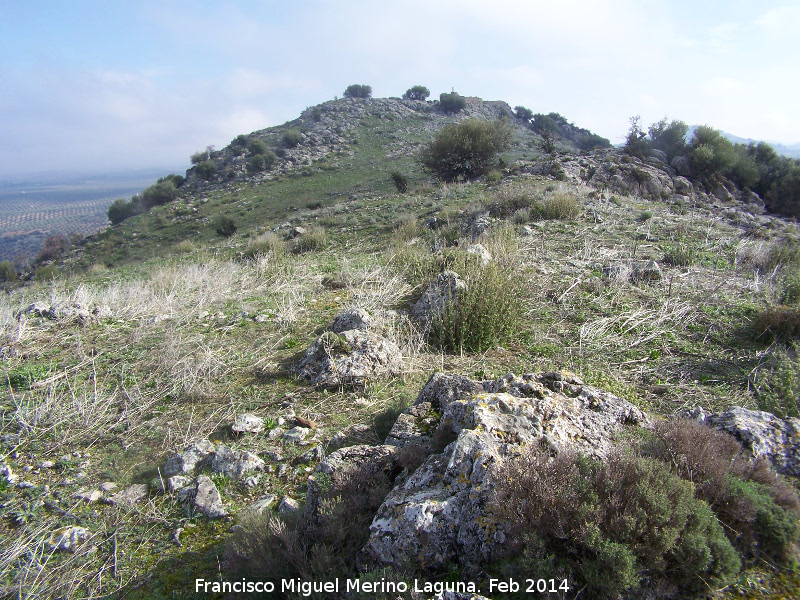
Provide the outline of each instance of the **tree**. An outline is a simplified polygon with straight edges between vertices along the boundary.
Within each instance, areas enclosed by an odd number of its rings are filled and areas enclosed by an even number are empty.
[[[660,150],[666,154],[669,163],[677,156],[686,154],[688,147],[686,141],[686,137],[688,130],[688,126],[685,122],[678,120],[674,120],[668,123],[665,117],[649,127],[648,132],[651,143],[654,148]]]
[[[302,136],[301,132],[296,129],[289,129],[284,131],[282,135],[281,140],[284,146],[290,148],[297,146],[302,140]]]
[[[228,238],[234,235],[238,228],[235,222],[230,216],[220,215],[215,219],[214,224],[215,230],[218,235],[222,237]]]
[[[534,116],[534,114],[531,109],[529,109],[523,106],[518,106],[514,109],[516,116],[516,118],[528,124]]]
[[[131,216],[130,211],[130,203],[123,198],[115,199],[109,207],[107,215],[110,222],[114,225],[120,223]]]
[[[462,110],[466,105],[466,100],[456,92],[449,93],[444,93],[440,94],[440,106],[445,113],[456,113]]]
[[[650,144],[648,139],[641,126],[641,117],[637,115],[630,118],[630,127],[626,139],[625,150],[626,154],[643,159],[650,155]]]
[[[695,129],[691,144],[690,159],[693,172],[704,178],[709,178],[716,174],[727,177],[737,158],[734,146],[729,140],[723,137],[719,131],[707,126],[700,126]]]
[[[249,152],[253,155],[265,154],[268,150],[268,146],[264,140],[257,138],[255,138],[250,140],[247,144],[247,148]]]
[[[372,90],[371,86],[367,85],[359,84],[350,84],[346,89],[344,93],[344,97],[349,98],[370,98],[372,94]]]
[[[415,85],[406,91],[403,96],[404,99],[413,100],[419,100],[423,101],[427,99],[430,95],[430,91],[427,87],[420,85]]]
[[[450,124],[441,129],[421,153],[420,162],[425,169],[444,181],[469,180],[482,176],[495,166],[497,156],[509,146],[511,138],[511,131],[507,123],[501,120],[490,122],[473,119],[469,119],[457,124]]]
[[[200,178],[207,180],[211,179],[215,175],[217,171],[216,163],[212,160],[206,160],[199,163],[195,166],[195,171]]]

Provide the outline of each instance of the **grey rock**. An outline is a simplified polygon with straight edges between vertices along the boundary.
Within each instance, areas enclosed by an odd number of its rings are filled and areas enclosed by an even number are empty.
[[[256,455],[246,451],[235,451],[225,446],[220,445],[214,454],[211,464],[211,470],[215,473],[220,473],[228,477],[239,480],[249,471],[263,471],[265,464],[263,460]]]
[[[49,469],[55,467],[56,462],[47,460],[41,463],[39,467],[43,469]]]
[[[144,500],[148,497],[149,489],[146,484],[134,484],[127,487],[123,490],[113,495],[110,499],[110,503],[117,505],[127,505],[131,506]]]
[[[90,532],[85,528],[77,526],[69,526],[52,531],[47,541],[47,545],[51,550],[75,553],[80,546],[88,540],[91,536]]]
[[[481,263],[481,266],[485,267],[487,265],[491,262],[493,258],[490,252],[481,244],[472,244],[466,248],[467,253],[477,256]]]
[[[466,289],[466,283],[453,271],[444,271],[438,275],[436,279],[429,284],[422,296],[413,307],[411,315],[418,319],[430,320],[435,318],[447,309],[457,298],[459,293]]]
[[[767,459],[779,473],[796,477],[800,475],[800,419],[796,418],[782,419],[769,412],[751,410],[740,407],[733,407],[724,412],[706,416],[705,423],[733,435],[756,457]]]
[[[231,427],[232,431],[236,433],[248,433],[257,434],[264,430],[264,423],[263,419],[248,413],[237,415]]]
[[[662,151],[657,149],[651,149],[650,154],[652,158],[656,159],[657,162],[667,164],[667,158],[666,154]]]
[[[299,514],[301,508],[299,503],[295,500],[285,495],[281,501],[278,507],[278,513],[283,517],[290,517]]]
[[[398,346],[393,342],[374,332],[357,329],[352,329],[341,333],[325,332],[308,348],[297,369],[300,375],[309,379],[315,384],[329,387],[354,386],[363,385],[369,379],[377,379],[400,373],[403,369],[402,354]]]
[[[215,446],[209,440],[204,439],[187,448],[182,452],[174,455],[167,460],[162,472],[164,476],[169,477],[180,474],[187,473],[192,473],[196,468],[200,468],[210,460],[215,450]]]
[[[293,462],[296,464],[300,464],[321,461],[324,457],[324,451],[322,447],[318,445],[311,449],[296,457]]]
[[[657,262],[653,260],[643,262],[635,263],[632,270],[631,279],[635,281],[659,281],[664,277],[661,269]]]
[[[400,565],[411,559],[422,568],[440,568],[451,562],[469,566],[497,557],[496,550],[505,538],[487,509],[491,496],[488,474],[494,464],[526,447],[544,442],[556,451],[569,448],[600,458],[607,455],[613,446],[614,436],[624,427],[630,425],[650,426],[648,416],[625,400],[583,383],[580,379],[566,371],[516,376],[511,373],[500,379],[481,382],[449,376],[433,376],[413,406],[406,411],[412,426],[407,428],[418,440],[439,430],[449,431],[453,440],[440,454],[430,454],[420,467],[391,491],[376,514],[370,529],[370,538],[365,548],[367,559],[380,564]],[[408,442],[411,437],[393,430],[388,439]]]
[[[693,190],[693,186],[691,182],[685,177],[680,175],[673,178],[673,185],[675,194],[686,196],[691,196]]]
[[[430,230],[436,230],[440,227],[438,219],[434,216],[428,218],[423,221],[423,227]]]
[[[520,230],[520,235],[524,237],[530,237],[535,235],[535,231],[533,228],[528,225],[523,225]]]
[[[331,327],[331,331],[337,333],[341,333],[345,331],[357,329],[362,330],[374,329],[377,325],[377,320],[365,310],[361,308],[349,308],[336,317]]]
[[[8,485],[16,485],[19,481],[19,476],[13,473],[12,468],[8,465],[4,464],[0,466],[0,474],[5,480]]]
[[[297,443],[305,439],[311,432],[311,430],[307,428],[297,426],[286,432],[282,436],[284,440],[289,443]]]
[[[225,517],[228,513],[223,506],[221,497],[216,487],[211,479],[206,476],[199,476],[192,485],[186,487],[180,490],[178,494],[178,499],[187,504],[187,508],[190,514],[195,512],[199,512],[209,518],[213,519]]]
[[[98,501],[102,496],[102,491],[97,490],[86,491],[82,490],[75,493],[72,497],[83,501],[87,503],[94,503]]]
[[[252,504],[245,510],[255,513],[260,514],[270,509],[275,503],[277,499],[274,494],[268,494],[261,497]]]
[[[692,173],[691,169],[691,165],[688,157],[684,156],[675,156],[670,163],[673,168],[677,172],[679,176],[686,177],[690,177]]]
[[[285,434],[286,430],[281,427],[276,427],[272,429],[267,433],[267,438],[270,440],[274,440],[280,438]]]
[[[113,491],[118,488],[117,484],[113,482],[104,482],[99,486],[101,491],[105,493],[109,493]]]

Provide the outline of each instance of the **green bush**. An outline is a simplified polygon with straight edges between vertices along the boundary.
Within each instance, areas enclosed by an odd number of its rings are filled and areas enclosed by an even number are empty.
[[[270,168],[274,164],[277,159],[277,157],[275,153],[267,149],[266,153],[253,155],[247,162],[247,168],[248,172],[253,173],[260,172]]]
[[[302,135],[300,131],[295,129],[288,129],[283,132],[281,139],[282,143],[286,148],[291,148],[299,145],[302,140]]]
[[[0,261],[0,281],[5,282],[12,282],[18,280],[18,274],[16,269],[12,263],[8,260]]]
[[[209,180],[215,175],[217,171],[217,167],[216,163],[212,160],[206,160],[197,164],[194,168],[195,172],[200,178],[205,180]]]
[[[402,193],[406,193],[408,189],[408,178],[404,174],[396,170],[390,171],[390,176],[398,192]]]
[[[224,215],[218,215],[213,222],[213,224],[216,234],[222,237],[228,238],[234,235],[238,228],[235,222],[231,217]]]
[[[754,337],[760,341],[769,342],[779,339],[787,340],[796,338],[800,338],[800,305],[780,305],[763,309],[756,317],[753,322]]]
[[[669,466],[676,475],[694,484],[696,495],[709,504],[725,527],[731,542],[745,558],[767,556],[772,560],[785,561],[789,556],[797,539],[800,513],[800,500],[794,490],[778,478],[766,461],[749,458],[738,441],[728,434],[687,419],[676,419],[656,423],[651,438],[642,443],[641,452]]]
[[[114,226],[131,216],[129,209],[129,203],[123,198],[115,199],[109,207],[107,214],[109,220]]]
[[[244,258],[249,259],[254,259],[261,256],[270,256],[274,262],[279,261],[286,257],[287,253],[287,243],[275,234],[270,232],[259,236],[248,243],[243,253]]]
[[[640,118],[638,115],[630,118],[630,127],[626,139],[625,150],[626,154],[643,159],[650,155],[650,143],[641,126]]]
[[[780,299],[780,303],[786,305],[791,305],[800,304],[800,269],[793,269],[785,276],[782,282],[782,290]]]
[[[414,100],[419,100],[423,101],[427,99],[430,95],[430,90],[426,87],[421,85],[417,85],[408,89],[403,95],[403,99]]]
[[[466,286],[431,323],[430,340],[445,351],[456,354],[464,352],[482,352],[503,343],[518,328],[521,315],[520,300],[510,267],[493,262],[484,267],[480,267],[480,261],[471,254],[459,253],[457,264],[452,267],[463,278]]]
[[[195,153],[190,156],[190,160],[192,165],[196,165],[210,158],[208,151],[200,151]]]
[[[461,111],[466,105],[466,100],[456,92],[449,93],[444,93],[440,94],[440,106],[445,113],[456,113]]]
[[[172,180],[164,180],[145,189],[141,195],[144,208],[148,209],[154,206],[166,204],[176,199],[178,194],[174,184]],[[199,164],[196,168],[200,168]]]
[[[34,281],[50,281],[59,277],[60,273],[56,267],[52,265],[43,266],[36,269],[34,276]]]
[[[166,182],[171,182],[175,188],[180,188],[185,181],[185,177],[175,174],[170,174],[160,178],[157,181],[158,184]]]
[[[487,173],[496,165],[498,155],[510,145],[511,132],[506,122],[501,120],[490,122],[473,119],[468,119],[457,124],[450,124],[443,127],[421,153],[420,160],[424,169],[446,182],[475,179]]]
[[[255,155],[259,155],[264,154],[268,151],[268,147],[265,141],[261,139],[257,138],[252,138],[247,144],[247,149],[251,154]]]
[[[503,176],[501,172],[497,170],[492,170],[487,172],[485,176],[485,182],[490,185],[496,184],[502,180]]]
[[[770,356],[753,374],[750,382],[754,390],[759,409],[770,412],[782,418],[791,417],[800,417],[800,364],[796,358],[800,352],[800,347],[795,343],[790,343],[787,348],[779,347]]]
[[[688,131],[688,125],[682,121],[676,120],[669,122],[665,118],[649,126],[648,133],[652,147],[665,153],[668,162],[678,155],[686,155],[688,148],[686,141],[686,135]]]
[[[581,206],[578,198],[573,192],[559,192],[545,198],[542,203],[536,206],[540,217],[546,220],[574,220],[580,214]]]
[[[533,119],[534,113],[529,109],[523,106],[517,106],[514,110],[517,119],[522,121],[527,124]]]
[[[344,98],[364,98],[362,99],[370,98],[372,94],[372,90],[371,86],[362,84],[351,84],[345,89],[344,94]]]
[[[620,452],[612,453],[604,463],[562,451],[553,459],[546,450],[532,449],[520,457],[506,461],[492,479],[497,493],[493,507],[506,526],[505,561],[512,570],[549,567],[537,576],[549,579],[557,566],[567,573],[571,585],[579,589],[585,586],[589,598],[616,598],[621,594],[634,593],[645,580],[649,591],[693,595],[704,594],[729,584],[740,570],[740,560],[706,502],[694,497],[692,485],[676,476],[661,462]]]
[[[699,251],[696,245],[686,238],[682,237],[677,237],[674,243],[666,246],[662,260],[666,264],[672,266],[684,267],[685,268],[694,265],[699,259]]]

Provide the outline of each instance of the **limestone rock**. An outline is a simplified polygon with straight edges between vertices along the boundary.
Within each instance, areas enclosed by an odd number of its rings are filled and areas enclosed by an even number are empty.
[[[234,433],[248,433],[257,434],[264,430],[264,423],[263,419],[248,413],[237,415],[231,428]]]
[[[220,473],[226,476],[237,480],[242,479],[245,473],[252,470],[263,471],[265,464],[261,458],[247,451],[235,451],[225,446],[221,445],[217,449],[213,456],[211,467],[212,472],[216,473]]]
[[[444,271],[438,275],[436,279],[429,284],[422,296],[413,307],[412,314],[415,318],[430,320],[444,312],[457,298],[459,293],[466,289],[466,283],[453,271]]]
[[[309,379],[315,384],[330,387],[340,387],[346,385],[363,385],[367,380],[384,377],[401,372],[403,367],[402,354],[396,344],[376,333],[359,329],[351,329],[341,333],[325,332],[308,348],[298,367],[300,375]]]
[[[767,459],[779,473],[796,477],[800,475],[800,419],[796,418],[782,419],[769,412],[751,410],[740,407],[733,407],[722,413],[705,416],[705,423],[733,435],[756,457]]]
[[[341,333],[345,331],[357,329],[360,330],[368,330],[374,328],[377,324],[376,319],[365,310],[360,308],[350,308],[336,316],[330,330],[336,333]]]
[[[168,459],[162,471],[162,475],[168,477],[185,473],[192,473],[195,469],[203,466],[211,457],[215,450],[215,446],[208,440],[204,439],[187,448],[182,452],[174,455]]]
[[[190,512],[198,512],[209,518],[214,519],[224,517],[228,514],[223,505],[219,492],[211,479],[206,476],[199,476],[193,484],[182,489],[178,494],[178,499],[187,504]]]
[[[285,432],[282,436],[285,441],[291,443],[297,443],[305,439],[311,431],[310,429],[298,426],[291,429]]]
[[[664,277],[660,267],[656,261],[652,260],[647,261],[634,264],[631,279],[635,281],[659,281]]]
[[[285,496],[281,501],[278,507],[278,513],[283,517],[290,517],[295,515],[299,513],[301,509],[300,504],[295,500],[287,496]]]
[[[87,503],[94,503],[98,501],[102,496],[102,492],[98,490],[94,490],[88,491],[82,490],[75,493],[72,497],[83,501]]]
[[[147,484],[134,484],[113,495],[110,499],[110,503],[117,505],[133,505],[142,501],[148,497],[149,490]]]
[[[481,266],[485,267],[487,265],[491,262],[493,258],[490,252],[481,244],[472,244],[466,248],[467,253],[477,256],[481,263]]]
[[[85,542],[90,538],[91,534],[87,529],[77,526],[69,526],[52,531],[47,541],[47,545],[51,550],[62,551],[73,553]]]
[[[433,375],[413,406],[406,411],[409,419],[404,428],[412,434],[394,430],[386,441],[400,440],[408,444],[431,438],[441,429],[449,430],[453,441],[439,454],[431,454],[416,471],[390,492],[374,518],[365,552],[368,559],[380,564],[400,565],[411,559],[422,568],[441,568],[451,562],[468,565],[492,559],[495,548],[505,537],[487,510],[487,504],[491,499],[489,473],[495,464],[533,444],[545,442],[555,449],[570,448],[595,457],[604,457],[613,446],[613,436],[626,425],[649,425],[648,416],[627,401],[583,383],[579,378],[564,372],[518,375],[509,374],[500,379],[481,382],[451,376]],[[435,424],[435,417],[441,408],[441,418]],[[422,415],[415,414],[422,407]]]
[[[276,500],[276,496],[273,494],[268,494],[261,497],[252,504],[245,510],[255,513],[260,514],[271,508],[275,504]]]

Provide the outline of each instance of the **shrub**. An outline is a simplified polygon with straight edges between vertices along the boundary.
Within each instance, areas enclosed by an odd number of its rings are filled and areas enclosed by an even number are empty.
[[[212,160],[205,160],[205,161],[198,163],[194,168],[197,175],[201,178],[205,180],[209,180],[215,175],[217,171],[217,167],[216,163]]]
[[[253,155],[247,162],[247,171],[253,173],[263,171],[270,168],[274,164],[277,159],[277,157],[275,153],[267,149],[266,153]]]
[[[162,177],[157,180],[157,183],[171,182],[175,188],[181,187],[185,181],[185,177],[175,174],[169,174],[168,176]]]
[[[688,131],[688,125],[682,121],[678,121],[674,120],[668,123],[665,118],[649,126],[648,133],[652,147],[664,152],[669,163],[676,156],[686,154],[688,149],[686,141],[686,135]]]
[[[142,200],[144,208],[148,209],[154,206],[161,205],[171,202],[177,198],[177,191],[172,180],[165,180],[145,189],[142,193]],[[196,168],[200,168],[199,164]]]
[[[512,132],[505,121],[488,122],[475,119],[469,119],[457,124],[447,125],[438,132],[434,138],[421,153],[420,160],[424,168],[446,182],[456,181],[461,179],[470,180],[480,177],[493,168],[497,161],[497,156],[509,146]]]
[[[537,568],[542,577],[549,578],[558,564],[568,573],[571,585],[587,587],[587,597],[613,598],[639,588],[641,580],[647,577],[650,590],[691,594],[713,590],[729,584],[740,568],[740,561],[706,502],[694,497],[691,485],[670,472],[667,466],[658,461],[617,452],[608,457],[607,462],[597,461],[563,451],[553,459],[544,449],[534,449],[502,465],[493,479],[496,487],[495,510],[506,525],[506,559],[512,567]]]
[[[248,143],[248,137],[243,134],[239,134],[232,140],[231,145],[234,146],[245,147]]]
[[[515,213],[520,210],[529,209],[533,202],[533,190],[530,186],[515,184],[508,184],[501,187],[496,194],[493,203],[489,206],[489,210],[492,216],[501,218],[505,218]]]
[[[538,113],[533,115],[533,119],[532,130],[541,135],[546,131],[555,134],[558,132],[558,128],[559,118],[563,118],[556,113],[551,113],[548,115]]]
[[[759,409],[768,411],[782,418],[791,417],[800,417],[800,364],[795,358],[800,350],[796,343],[791,343],[788,348],[778,348],[758,369],[753,372],[750,383],[754,390]]]
[[[61,274],[52,264],[47,266],[43,266],[36,269],[34,276],[34,281],[49,281],[57,278]]]
[[[683,237],[677,237],[675,243],[665,247],[664,253],[662,261],[668,265],[686,268],[696,263],[699,259],[699,251],[695,244]]]
[[[784,278],[782,284],[782,291],[780,299],[780,304],[789,305],[800,304],[800,270],[796,269],[792,269]]]
[[[689,155],[692,171],[696,175],[702,178],[707,179],[716,174],[727,176],[738,158],[733,143],[723,137],[719,131],[707,126],[700,126],[695,129],[691,144],[691,149]]]
[[[328,581],[355,576],[356,557],[369,538],[372,519],[389,491],[395,475],[372,465],[330,476],[319,473],[315,475],[317,487],[321,490],[317,505],[312,513],[295,520],[282,520],[269,514],[244,516],[226,548],[225,558],[226,571],[232,575],[276,582],[279,589],[281,579],[301,578],[307,581]]]
[[[131,204],[122,198],[114,200],[109,207],[107,214],[109,221],[114,225],[118,224],[131,216],[131,212],[130,210]]]
[[[459,253],[460,265],[453,267],[464,279],[466,287],[431,323],[430,340],[447,352],[458,354],[464,352],[483,352],[505,341],[518,327],[521,316],[520,304],[516,284],[509,267],[493,262],[482,268],[474,255]]]
[[[399,171],[394,170],[390,172],[390,176],[397,190],[401,193],[405,193],[408,189],[408,180],[406,176]]]
[[[270,232],[259,236],[253,240],[249,242],[242,255],[248,259],[254,259],[260,256],[271,256],[274,261],[280,260],[287,255],[287,243],[275,234]]]
[[[790,339],[800,337],[800,306],[796,305],[785,306],[785,305],[764,308],[754,320],[753,325],[754,332],[756,339],[767,342],[777,339]]]
[[[522,121],[527,124],[533,119],[534,113],[529,109],[523,106],[518,106],[514,108],[516,118]]]
[[[461,111],[466,105],[466,100],[456,92],[449,93],[444,93],[440,94],[440,106],[445,113],[456,113]]]
[[[257,138],[252,138],[247,144],[247,149],[251,154],[256,155],[264,154],[268,151],[268,147],[265,141],[261,139]]]
[[[222,237],[228,238],[234,235],[238,228],[235,222],[231,217],[224,215],[218,215],[214,221],[215,232]]]
[[[328,242],[326,233],[324,228],[316,226],[311,226],[306,229],[306,232],[294,239],[294,253],[300,253],[322,250],[326,247]]]
[[[17,281],[18,277],[17,270],[11,262],[7,260],[2,260],[4,261],[0,261],[0,281],[5,282],[10,282]]]
[[[194,153],[190,156],[190,160],[192,165],[196,165],[210,158],[207,151],[199,151]]]
[[[68,242],[66,238],[63,234],[52,234],[45,239],[43,246],[37,256],[37,261],[41,262],[55,259],[63,253],[68,248]]]
[[[735,546],[745,557],[767,556],[775,560],[785,560],[798,536],[798,518],[800,514],[800,501],[793,489],[779,479],[766,461],[748,458],[737,440],[725,432],[718,431],[689,419],[677,419],[655,424],[652,438],[642,444],[642,452],[667,464],[680,478],[693,482],[697,496],[707,502],[713,508]]]
[[[344,92],[344,98],[370,98],[372,94],[372,90],[371,86],[362,84],[350,84]]]
[[[403,95],[403,99],[414,100],[419,100],[423,101],[427,99],[430,95],[430,91],[427,87],[420,85],[415,85],[407,90]]]
[[[568,192],[559,192],[547,197],[546,197],[540,206],[539,212],[541,217],[546,220],[574,220],[580,213],[580,206],[578,198],[574,193]]]
[[[485,174],[485,182],[490,185],[500,182],[502,180],[503,176],[501,172],[497,170],[492,170]]]
[[[281,138],[282,143],[286,148],[291,148],[297,146],[302,140],[302,135],[300,131],[295,129],[288,129],[283,132]]]

